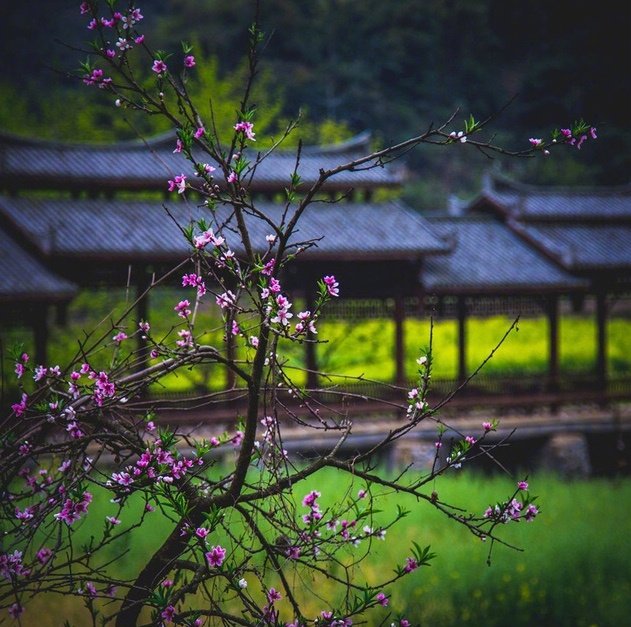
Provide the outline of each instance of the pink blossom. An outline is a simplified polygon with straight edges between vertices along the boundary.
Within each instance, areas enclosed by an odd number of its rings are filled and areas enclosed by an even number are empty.
[[[193,312],[189,309],[190,305],[189,301],[185,299],[181,301],[174,307],[174,311],[178,312],[178,316],[182,318],[186,318]]]
[[[259,340],[257,336],[250,336],[249,341],[250,343],[254,348],[258,347],[259,343]]]
[[[94,18],[88,23],[87,28],[89,30],[93,30],[97,29],[99,22]]]
[[[181,153],[183,148],[183,144],[181,140],[182,139],[177,138],[176,141],[176,146],[172,153],[176,154]],[[172,191],[174,190],[170,190],[168,191]]]
[[[209,533],[208,529],[204,527],[200,527],[196,529],[195,534],[198,538],[203,539],[207,537]]]
[[[531,145],[535,148],[541,146],[543,142],[543,140],[539,138],[529,138],[529,141]]]
[[[527,522],[531,522],[539,513],[538,507],[533,504],[531,504],[527,506],[524,518]]]
[[[303,498],[302,503],[303,506],[312,508],[317,505],[316,500],[321,496],[320,492],[314,490],[310,492]]]
[[[277,294],[281,291],[281,285],[279,281],[275,278],[272,277],[270,280],[269,288],[269,292],[270,291]]]
[[[138,35],[134,40],[134,41],[136,45],[140,45],[144,42],[145,38],[145,36],[143,35]]]
[[[105,56],[109,59],[113,59],[116,55],[116,54],[115,50],[111,49],[106,49],[105,52]],[[121,105],[116,105],[119,106]]]
[[[138,324],[139,329],[144,333],[148,333],[150,330],[150,323],[145,321],[140,321]]]
[[[221,567],[225,559],[226,553],[226,549],[218,545],[219,546],[213,546],[210,551],[205,554],[207,560],[210,567],[215,568]]]
[[[235,131],[244,133],[247,139],[252,141],[256,141],[255,138],[255,134],[253,130],[253,123],[244,121],[242,121],[235,124],[234,129]]]
[[[472,436],[466,436],[465,438],[465,442],[472,446],[476,443],[476,438]]]
[[[243,431],[237,430],[231,441],[234,447],[235,446],[236,447],[240,445],[243,439],[244,435]]]
[[[34,371],[33,379],[37,382],[43,379],[47,376],[48,369],[46,367],[42,365],[37,365]]]
[[[176,346],[182,347],[193,346],[193,339],[190,331],[186,329],[183,329],[178,332],[180,339],[176,341]]]
[[[216,297],[216,302],[222,309],[230,307],[235,305],[236,301],[236,295],[231,291],[229,290]]]
[[[231,329],[231,333],[234,337],[235,336],[239,335],[240,331],[239,325],[238,324],[236,320],[232,321]]]
[[[333,297],[339,297],[339,284],[333,275],[329,276],[324,276],[323,280],[327,288],[329,295]]]
[[[126,333],[122,331],[121,331],[114,336],[112,337],[113,341],[119,344],[123,342],[124,340],[128,339],[128,337]]]
[[[160,60],[161,59],[157,59],[153,61],[152,70],[153,71],[160,76],[165,73],[166,73],[167,69],[167,66],[164,61]]]
[[[589,131],[589,133],[592,139],[597,139],[597,130],[595,127],[591,127]]]
[[[195,67],[196,63],[195,58],[193,55],[187,55],[184,59],[184,66],[187,68],[191,68]]]
[[[413,557],[409,557],[407,558],[406,559],[406,564],[403,569],[404,573],[408,574],[409,573],[415,570],[419,567],[418,562]]]
[[[89,13],[90,9],[88,2],[82,2],[80,5],[80,14],[83,15]]]
[[[274,604],[274,603],[282,598],[282,597],[281,593],[276,590],[276,589],[272,587],[267,592],[267,599],[270,604]]]
[[[200,139],[204,136],[205,132],[206,132],[204,127],[202,126],[201,126],[197,128],[194,134],[194,136],[196,139]]]
[[[357,495],[358,499],[363,499],[366,497],[367,493],[368,492],[364,489],[360,489]]]
[[[168,185],[168,191],[172,192],[176,190],[178,194],[184,194],[186,187],[186,175],[183,174],[175,176],[171,181],[171,179],[167,181]]]
[[[175,614],[175,610],[174,606],[170,605],[168,605],[161,613],[161,617],[166,623],[170,623],[174,622]]]
[[[44,547],[38,551],[36,555],[37,560],[43,565],[49,561],[53,554],[52,550],[47,547]]]
[[[301,552],[299,547],[293,546],[287,549],[285,553],[288,558],[291,559],[298,559],[300,556]]]
[[[173,586],[174,584],[173,580],[167,579],[166,579],[161,582],[161,586],[165,588],[169,588]]]
[[[387,596],[382,592],[381,592],[377,594],[376,599],[379,604],[383,606],[388,606],[389,602],[389,600]]]
[[[273,273],[275,266],[275,262],[276,262],[275,258],[271,258],[265,265],[261,271],[261,274],[269,276]]]
[[[227,182],[231,184],[237,182],[238,178],[238,177],[235,171],[231,170],[227,178]]]
[[[25,371],[25,367],[22,363],[18,362],[15,365],[15,373],[17,378],[19,379],[24,375]]]
[[[16,417],[22,416],[26,410],[28,398],[27,394],[23,392],[20,402],[12,404],[11,407],[12,411],[14,412]]]
[[[16,602],[11,605],[8,610],[9,615],[15,620],[17,620],[22,613],[23,613],[24,609],[20,604]]]
[[[117,518],[113,516],[106,516],[106,521],[110,524],[114,526],[118,525],[121,523],[120,519]]]
[[[521,481],[517,483],[517,486],[520,491],[521,490],[525,491],[528,490],[528,483],[525,481]]]

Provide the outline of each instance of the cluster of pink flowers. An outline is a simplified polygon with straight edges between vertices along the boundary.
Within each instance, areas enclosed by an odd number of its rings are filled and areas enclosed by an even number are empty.
[[[315,322],[318,316],[312,316],[311,311],[307,310],[298,313],[296,317],[300,320],[295,326],[295,330],[296,334],[300,335],[307,330],[313,334],[317,334],[317,330],[315,326]]]
[[[192,273],[183,275],[182,280],[182,287],[191,286],[197,288],[197,293],[200,298],[206,293],[207,289],[203,278],[195,273]]]
[[[0,553],[0,575],[3,579],[11,580],[15,577],[27,577],[31,574],[31,570],[25,567],[23,563],[23,555],[22,551],[16,550],[12,553]]]
[[[408,417],[412,417],[416,411],[421,411],[427,407],[427,403],[421,397],[418,388],[412,388],[408,393],[408,406],[406,412]]]
[[[15,373],[18,380],[25,374],[26,369],[26,365],[30,358],[27,353],[23,353],[15,364]]]
[[[106,486],[119,492],[131,493],[132,485],[141,480],[155,482],[172,483],[183,478],[195,464],[201,465],[203,461],[200,457],[196,460],[180,456],[175,456],[168,450],[162,448],[160,439],[155,441],[153,449],[146,449],[134,465],[127,466],[121,471],[113,472],[110,479],[106,482]]]
[[[317,623],[320,625],[325,625],[328,627],[351,627],[353,623],[352,619],[348,618],[336,618],[333,612],[325,610],[320,613],[321,620]]]
[[[560,129],[561,134],[565,140],[567,144],[575,147],[580,150],[583,143],[589,139],[587,138],[597,139],[597,129],[594,127],[590,127],[588,132],[580,134],[578,137],[574,136],[572,130],[568,128],[564,128]]]
[[[183,194],[186,189],[186,175],[182,173],[182,174],[174,176],[174,179],[170,179],[167,181],[169,193],[177,190],[177,194]]]
[[[210,243],[217,247],[221,247],[225,243],[225,239],[223,237],[215,235],[212,229],[209,229],[200,235],[194,237],[194,243],[195,247],[199,249],[203,249]]]
[[[266,592],[267,604],[263,608],[263,613],[264,617],[268,624],[274,624],[278,621],[279,613],[274,604],[282,598],[281,593],[272,587]]]
[[[102,89],[107,87],[112,84],[112,79],[108,77],[105,77],[103,69],[94,68],[90,74],[84,74],[83,79],[84,84],[91,86],[96,85]]]
[[[219,307],[223,309],[233,307],[236,303],[236,296],[231,290],[227,290],[227,291],[221,294],[216,296],[216,302]]]
[[[88,378],[94,380],[94,384],[93,399],[97,406],[102,406],[105,399],[113,397],[116,391],[115,384],[109,380],[109,376],[106,372],[102,371],[98,373],[91,371],[88,374]]]
[[[302,506],[310,508],[310,512],[302,516],[303,522],[308,525],[310,525],[322,519],[322,515],[317,499],[321,496],[320,492],[313,490],[304,497],[302,501]]]
[[[179,303],[174,307],[174,311],[176,311],[179,317],[186,319],[190,316],[192,312],[189,308],[191,303],[186,299],[177,302]]]
[[[87,513],[88,507],[92,500],[92,496],[90,492],[85,491],[80,500],[74,501],[69,498],[65,500],[60,512],[54,515],[55,519],[64,522],[70,526]]]
[[[327,288],[328,294],[332,297],[339,297],[339,283],[336,281],[335,276],[331,275],[332,276],[326,276],[322,279]]]
[[[26,393],[23,393],[20,401],[11,405],[11,408],[17,418],[23,415],[27,408],[28,396]]]
[[[253,123],[245,121],[240,121],[234,125],[234,129],[236,132],[240,132],[244,134],[246,138],[252,141],[256,141],[255,138],[255,134],[253,129],[254,127]]]
[[[189,69],[195,67],[196,63],[195,58],[193,55],[186,55],[184,59],[184,66]]]
[[[527,522],[531,522],[539,513],[538,508],[533,504],[527,505],[525,509],[523,503],[514,498],[504,504],[498,504],[493,507],[488,507],[484,514],[484,518],[491,519],[505,524],[511,521],[518,521],[522,518]]]

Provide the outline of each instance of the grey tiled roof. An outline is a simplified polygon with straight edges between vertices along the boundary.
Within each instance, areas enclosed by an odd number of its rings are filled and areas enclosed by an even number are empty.
[[[4,185],[19,188],[46,188],[151,189],[166,190],[168,180],[181,173],[190,173],[192,168],[182,154],[173,154],[176,135],[169,133],[145,142],[124,142],[108,145],[73,144],[25,139],[0,133],[0,180]],[[318,179],[320,168],[331,169],[368,153],[369,147],[363,136],[339,146],[304,148],[298,171],[306,187]],[[296,156],[293,150],[277,150],[261,162],[249,187],[251,191],[282,191],[287,185],[296,164]],[[329,189],[374,187],[400,184],[401,178],[392,167],[378,167],[371,169],[340,173],[327,183]],[[252,162],[257,157],[254,146],[249,157]],[[222,184],[221,178],[217,176],[217,183]],[[200,162],[209,160],[200,156]]]
[[[528,221],[572,221],[577,220],[593,222],[631,221],[631,185],[612,187],[569,187],[563,188],[527,185],[496,177],[487,177],[483,191],[473,205],[487,200],[506,209],[513,219]]]
[[[54,274],[35,258],[22,248],[4,230],[0,229],[0,302],[28,300],[42,302],[70,300],[76,291],[76,286],[70,282]]]
[[[513,228],[546,251],[568,270],[627,270],[631,275],[631,223],[620,224],[561,223],[539,222],[515,223]]]
[[[505,292],[562,291],[581,288],[584,283],[568,274],[523,241],[501,222],[483,218],[431,218],[429,223],[453,247],[449,254],[428,258],[423,267],[421,280],[428,293],[487,292]]]
[[[31,242],[33,246],[48,255],[102,258],[122,260],[181,260],[190,250],[176,223],[185,226],[198,219],[209,216],[208,209],[197,207],[194,203],[176,202],[167,204],[174,221],[166,213],[159,203],[115,200],[86,200],[0,197],[0,213]],[[375,204],[330,203],[315,203],[308,207],[299,222],[299,229],[292,239],[293,243],[320,238],[315,247],[306,251],[304,256],[313,257],[410,259],[428,253],[445,251],[447,247],[433,232],[427,221],[398,201]],[[265,236],[272,230],[264,220],[250,216],[247,220],[254,245],[262,250],[267,246]],[[281,221],[282,206],[271,204],[258,204],[258,208],[277,224]],[[224,236],[235,251],[240,252],[236,236],[226,230]],[[228,220],[231,214],[230,208],[217,208],[217,217]]]

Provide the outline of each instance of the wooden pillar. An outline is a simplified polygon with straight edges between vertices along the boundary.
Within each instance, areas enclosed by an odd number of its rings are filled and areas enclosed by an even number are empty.
[[[466,350],[466,301],[464,296],[458,296],[457,301],[457,313],[458,335],[458,381],[463,382],[467,377]]]
[[[607,370],[607,348],[606,329],[607,317],[606,292],[599,290],[596,294],[597,340],[596,373],[598,388],[602,391],[606,390]]]
[[[55,324],[63,328],[67,327],[68,315],[68,302],[61,302],[56,305],[55,310]]]
[[[558,390],[559,365],[558,336],[558,297],[555,295],[548,298],[547,305],[548,329],[548,390],[553,392]]]
[[[395,383],[399,386],[406,386],[405,361],[404,338],[405,309],[403,293],[398,292],[395,296],[394,318],[395,326]]]
[[[47,365],[47,356],[48,326],[47,322],[48,314],[48,306],[42,304],[36,311],[33,322],[33,329],[35,349],[35,360],[37,364]]]
[[[316,349],[315,335],[309,331],[307,331],[307,341],[305,343],[305,363],[307,370],[307,388],[312,389],[316,389],[318,386],[318,378],[317,373],[318,369]],[[314,296],[312,292],[308,290],[305,294],[305,309],[314,312],[315,303]]]

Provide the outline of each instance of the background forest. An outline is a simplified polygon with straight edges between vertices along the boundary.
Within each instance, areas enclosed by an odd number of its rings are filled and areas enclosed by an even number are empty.
[[[630,52],[628,34],[631,12],[629,3],[577,1],[571,2],[480,0],[266,0],[262,7],[262,22],[269,37],[257,94],[259,135],[269,134],[302,109],[304,117],[301,133],[306,142],[331,142],[369,128],[378,142],[396,141],[443,119],[459,106],[458,121],[473,113],[478,120],[495,113],[511,102],[493,124],[499,139],[517,148],[527,148],[529,136],[539,137],[581,115],[599,128],[599,141],[585,147],[581,154],[556,152],[553,160],[538,159],[506,164],[520,180],[545,184],[616,184],[628,182],[631,133],[628,125]],[[25,135],[77,141],[106,141],[146,136],[165,129],[158,120],[134,119],[108,102],[98,90],[87,90],[65,73],[77,68],[77,50],[87,46],[76,34],[83,32],[77,3],[66,0],[35,0],[13,4],[0,22],[0,128]],[[195,91],[212,100],[218,117],[232,117],[241,81],[247,28],[253,17],[254,0],[147,0],[145,30],[149,46],[158,41],[167,49],[176,49],[182,39],[193,43],[196,56],[212,62],[198,64]],[[448,193],[472,194],[478,189],[480,172],[489,166],[488,159],[471,151],[424,151],[409,156],[410,183],[405,192],[407,202],[420,209],[443,209]]]

